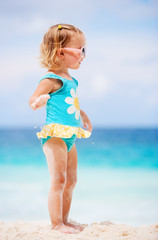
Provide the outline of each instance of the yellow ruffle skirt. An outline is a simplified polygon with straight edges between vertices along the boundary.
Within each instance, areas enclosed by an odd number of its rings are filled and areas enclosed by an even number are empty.
[[[50,123],[52,124],[45,125],[41,131],[37,133],[37,137],[40,139],[43,138],[47,138],[48,136],[55,137],[67,138],[71,138],[73,134],[76,134],[77,138],[81,138],[81,137],[85,138],[89,138],[91,134],[92,133],[79,127],[74,127],[60,124],[54,123]]]

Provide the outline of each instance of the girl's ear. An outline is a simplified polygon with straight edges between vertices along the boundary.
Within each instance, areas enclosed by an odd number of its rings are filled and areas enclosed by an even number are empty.
[[[64,50],[61,48],[57,50],[57,56],[61,59],[65,58],[64,57]]]

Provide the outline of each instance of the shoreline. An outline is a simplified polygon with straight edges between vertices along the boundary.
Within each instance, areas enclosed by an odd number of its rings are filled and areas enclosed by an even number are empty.
[[[84,230],[77,234],[65,234],[51,229],[51,224],[48,222],[27,222],[23,221],[9,222],[0,221],[0,240],[14,240],[12,239],[21,240],[29,240],[27,239],[36,240],[70,240],[127,240],[158,240],[158,223],[151,225],[143,225],[139,227],[134,227],[129,225],[123,224],[117,224],[107,221],[102,222],[98,223],[86,224],[80,224],[80,225],[84,227]],[[75,222],[71,220],[70,222],[73,223],[79,224]]]

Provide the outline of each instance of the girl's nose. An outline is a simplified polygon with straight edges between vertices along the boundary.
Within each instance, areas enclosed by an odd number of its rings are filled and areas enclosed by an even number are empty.
[[[85,56],[81,56],[81,61],[84,61],[82,60],[86,57]]]

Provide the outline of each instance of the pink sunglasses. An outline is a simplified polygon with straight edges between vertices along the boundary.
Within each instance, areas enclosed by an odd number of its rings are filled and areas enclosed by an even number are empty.
[[[83,57],[83,59],[86,55],[86,48],[84,45],[81,49],[73,48],[66,47],[62,49],[64,49],[68,50],[69,52],[73,51],[72,52],[74,51],[79,52],[81,53],[81,57]]]

